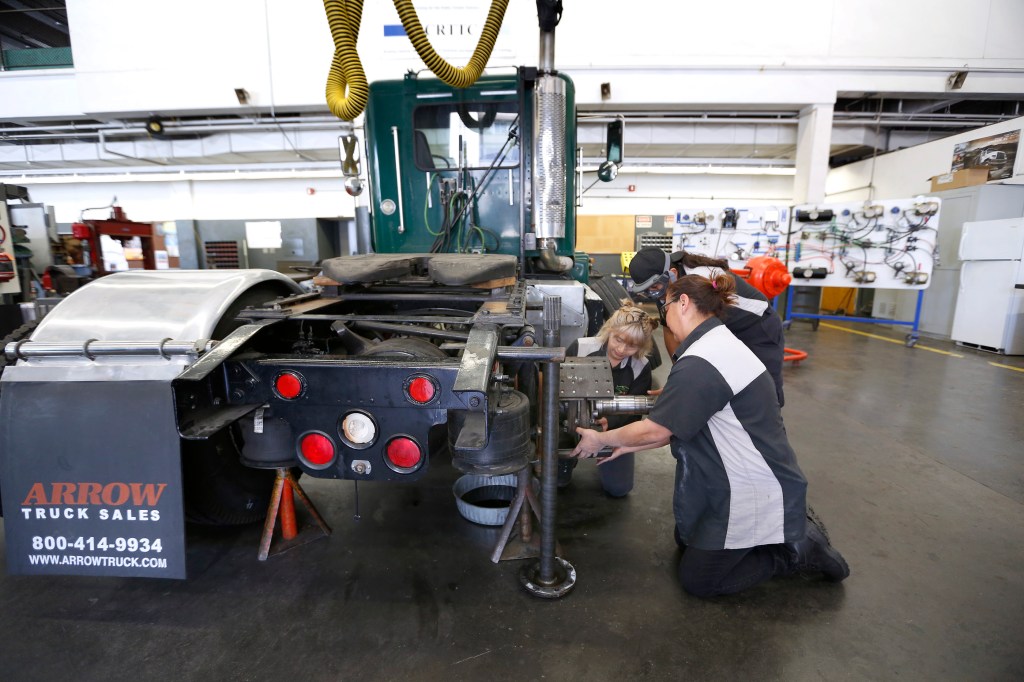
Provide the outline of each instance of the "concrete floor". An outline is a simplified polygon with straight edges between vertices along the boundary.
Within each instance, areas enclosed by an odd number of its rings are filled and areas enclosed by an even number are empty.
[[[809,497],[853,571],[841,586],[797,578],[777,580],[740,595],[704,601],[687,596],[677,585],[670,504],[674,461],[662,450],[639,455],[637,488],[626,500],[612,500],[601,494],[592,462],[581,463],[571,487],[559,494],[558,534],[565,555],[578,569],[578,585],[568,597],[551,603],[532,597],[518,585],[519,562],[489,563],[497,530],[473,525],[457,515],[450,489],[457,472],[442,464],[417,486],[364,486],[360,489],[362,520],[354,522],[352,484],[305,480],[306,487],[335,531],[333,536],[258,563],[259,528],[189,533],[189,580],[185,581],[0,576],[0,680],[478,680],[537,679],[1021,680],[1024,668],[1024,359],[986,355],[924,338],[915,350],[903,347],[903,333],[874,326],[797,323],[787,336],[789,345],[811,352],[807,362],[785,368],[787,429],[810,484]]]

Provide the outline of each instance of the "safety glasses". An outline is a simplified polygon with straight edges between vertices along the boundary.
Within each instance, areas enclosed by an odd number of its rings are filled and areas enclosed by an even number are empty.
[[[632,297],[644,300],[656,301],[664,297],[665,292],[670,281],[670,275],[666,272],[653,275],[640,283],[634,282],[629,285],[628,290]]]

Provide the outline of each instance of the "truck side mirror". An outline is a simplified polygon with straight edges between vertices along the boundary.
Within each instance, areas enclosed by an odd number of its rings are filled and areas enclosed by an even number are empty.
[[[606,160],[618,165],[622,164],[623,159],[623,122],[620,118],[608,123],[607,129],[606,148]]]
[[[602,162],[598,169],[598,176],[601,181],[609,182],[615,179],[619,166],[622,162],[623,154],[623,122],[621,118],[609,123],[607,127],[606,148],[606,161]]]

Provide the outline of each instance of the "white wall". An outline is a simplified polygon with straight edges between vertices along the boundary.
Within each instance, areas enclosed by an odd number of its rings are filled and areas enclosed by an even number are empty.
[[[868,199],[873,185],[873,194],[869,198],[880,199],[904,198],[928,193],[930,189],[930,177],[950,172],[954,144],[1009,131],[1024,129],[1023,117],[890,153],[830,170],[826,183],[827,201],[843,201]],[[1024,182],[1024,149],[1017,158],[1015,181]]]
[[[771,205],[788,206],[792,202],[793,176],[681,175],[621,174],[611,183],[597,182],[584,194],[578,211],[579,215],[673,215],[679,210],[705,206],[716,209],[730,206]],[[583,187],[587,188],[595,179],[594,174],[585,174]],[[628,189],[630,183],[637,188],[632,193]]]

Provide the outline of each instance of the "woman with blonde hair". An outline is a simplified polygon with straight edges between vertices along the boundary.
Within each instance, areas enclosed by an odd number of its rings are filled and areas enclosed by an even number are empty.
[[[604,324],[595,336],[580,338],[566,348],[566,356],[589,357],[606,357],[611,366],[615,395],[646,395],[652,385],[652,373],[647,357],[653,346],[652,332],[657,326],[657,321],[629,299],[623,299],[620,306]],[[628,454],[599,468],[602,487],[610,497],[623,497],[629,493],[634,484],[634,455]],[[573,458],[566,458],[559,461],[559,487],[565,487],[570,483],[573,469],[578,461]],[[617,428],[642,418],[638,415],[614,415],[606,420],[605,428]]]

